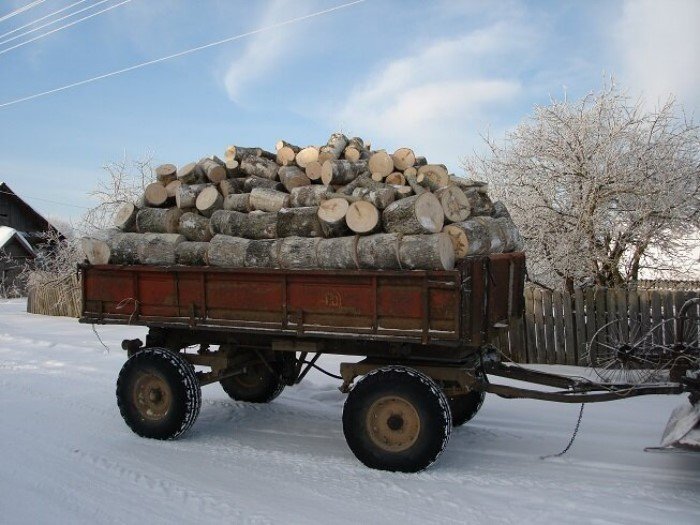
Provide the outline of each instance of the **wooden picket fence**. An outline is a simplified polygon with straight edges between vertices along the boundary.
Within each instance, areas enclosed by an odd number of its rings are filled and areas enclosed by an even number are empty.
[[[72,274],[40,285],[29,286],[27,292],[27,312],[36,314],[56,316],[79,317],[81,310],[81,291],[79,281],[76,275]]]
[[[595,287],[578,289],[572,294],[561,291],[550,291],[534,287],[525,287],[525,318],[510,325],[508,333],[503,333],[496,345],[515,361],[523,363],[581,365],[587,365],[588,343],[599,339],[601,335],[607,333],[620,340],[644,337],[656,344],[670,345],[675,341],[675,320],[686,300],[700,297],[700,291],[624,288],[614,289]],[[696,328],[700,317],[700,303],[695,303],[688,313]],[[600,330],[598,338],[593,339]]]

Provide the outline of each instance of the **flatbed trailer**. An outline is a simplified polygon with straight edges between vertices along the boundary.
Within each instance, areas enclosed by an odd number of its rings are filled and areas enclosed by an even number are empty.
[[[126,425],[143,437],[169,439],[179,436],[193,425],[201,406],[201,387],[218,381],[230,397],[239,401],[270,402],[287,386],[299,383],[314,366],[322,354],[361,356],[361,361],[340,364],[341,391],[349,393],[343,411],[343,432],[352,451],[366,466],[385,470],[418,471],[430,465],[444,449],[453,426],[464,424],[478,412],[488,391],[504,397],[524,397],[563,402],[594,402],[647,394],[696,392],[698,385],[687,379],[651,385],[606,384],[531,370],[505,363],[494,343],[501,332],[524,315],[525,256],[522,252],[465,258],[451,271],[409,271],[245,269],[204,267],[119,265],[79,266],[82,286],[82,323],[146,326],[149,330],[145,342],[127,339],[121,344],[129,356],[117,380],[117,401]],[[553,392],[494,384],[487,377],[500,376],[561,389]]]

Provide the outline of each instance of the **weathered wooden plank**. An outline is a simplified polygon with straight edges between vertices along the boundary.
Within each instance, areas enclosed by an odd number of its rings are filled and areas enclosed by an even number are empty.
[[[524,343],[524,320],[521,318],[513,318],[509,321],[508,338],[510,358],[519,363],[527,362],[527,355]]]
[[[651,311],[649,291],[645,289],[638,289],[637,293],[639,301],[639,313],[640,331],[643,337],[649,337],[649,331],[651,327]]]
[[[554,331],[554,322],[552,302],[552,292],[548,290],[542,290],[542,304],[545,335],[547,348],[546,351],[546,364],[556,364]]]
[[[536,288],[533,292],[534,319],[536,338],[536,347],[537,363],[546,363],[546,348],[542,301],[542,289]]]
[[[578,365],[578,353],[575,341],[575,336],[576,322],[573,315],[572,308],[573,296],[568,293],[563,293],[563,322],[565,334],[565,363],[569,365]]]
[[[578,357],[577,364],[585,365],[588,364],[587,355],[588,350],[586,346],[586,320],[584,294],[582,288],[576,288],[574,291],[574,302],[576,326],[576,339],[575,343]],[[586,362],[583,361],[584,357],[586,357]]]
[[[618,326],[620,341],[628,342],[630,341],[629,318],[627,295],[627,290],[624,288],[618,288],[609,292],[614,292],[617,310],[616,311],[616,315],[619,320]]]
[[[662,293],[658,290],[650,290],[651,314],[652,341],[656,345],[663,345],[663,328],[662,324],[663,319],[662,314]]]
[[[601,297],[604,301],[605,296],[603,291],[606,289],[602,288],[594,288],[590,287],[585,289],[585,296],[586,322],[586,344],[590,352],[594,352],[596,348],[592,348],[591,344],[598,327],[598,322],[597,315],[604,310],[596,309],[596,301],[600,301]]]
[[[664,325],[664,344],[671,347],[675,341],[675,337],[674,324],[673,320],[675,316],[674,303],[674,291],[665,291],[663,299],[663,314],[665,322]]]
[[[537,363],[537,354],[536,331],[534,311],[533,288],[528,286],[524,289],[525,305],[525,325],[526,351],[525,362],[530,363]]]
[[[639,296],[637,288],[627,290],[628,315],[629,317],[630,335],[632,339],[640,340],[644,335],[641,330],[641,326],[639,320]]]
[[[552,296],[554,321],[555,364],[566,364],[566,353],[564,327],[564,322],[563,299],[561,291],[555,291]]]

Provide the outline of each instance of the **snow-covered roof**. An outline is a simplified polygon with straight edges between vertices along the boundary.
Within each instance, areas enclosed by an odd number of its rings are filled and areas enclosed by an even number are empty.
[[[4,247],[13,237],[17,238],[18,242],[30,253],[33,255],[36,255],[35,251],[26,239],[18,231],[13,228],[6,226],[0,226],[0,249]]]

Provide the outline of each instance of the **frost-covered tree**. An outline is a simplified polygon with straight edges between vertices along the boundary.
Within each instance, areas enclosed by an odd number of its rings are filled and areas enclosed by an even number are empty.
[[[612,84],[577,101],[553,101],[547,106],[536,107],[534,114],[506,135],[502,143],[487,137],[488,153],[465,159],[464,166],[471,176],[490,181],[493,192],[507,204],[526,241],[532,280],[547,286],[590,284],[617,286],[636,280],[643,268],[662,269],[677,268],[681,254],[700,242],[700,134],[697,126],[680,114],[673,98],[655,110],[646,109],[642,101],[633,101]]]

